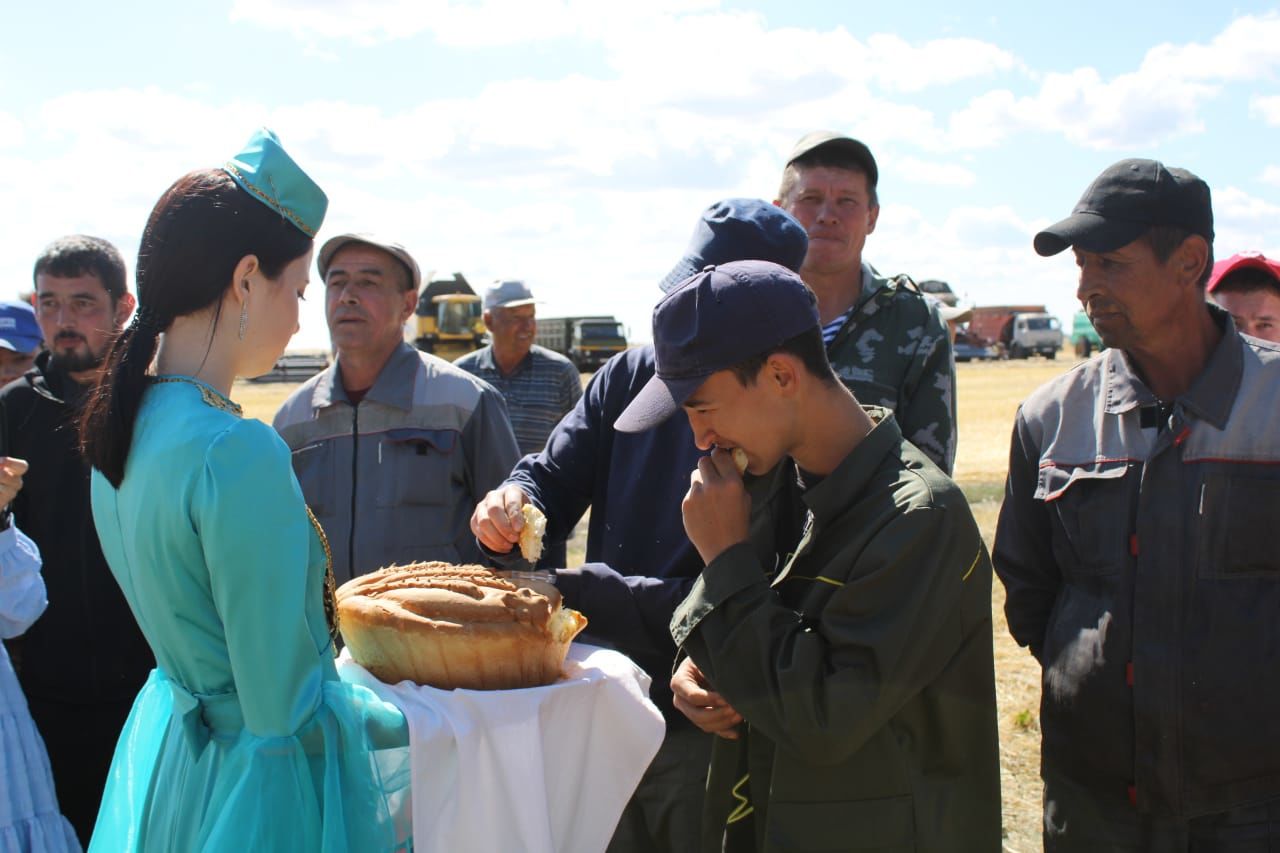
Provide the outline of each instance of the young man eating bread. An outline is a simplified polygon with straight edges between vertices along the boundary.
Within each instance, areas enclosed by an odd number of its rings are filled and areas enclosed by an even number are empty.
[[[702,840],[707,851],[855,850],[999,850],[1000,796],[990,612],[991,563],[963,495],[947,476],[904,438],[889,410],[862,406],[834,375],[825,355],[813,294],[793,272],[773,264],[748,260],[703,270],[670,292],[654,311],[656,374],[616,421],[616,430],[633,433],[657,426],[683,408],[699,448],[714,451],[698,462],[682,505],[685,530],[706,565],[671,621],[672,637],[687,655],[672,681],[677,707],[704,730],[719,734],[713,754]],[[733,460],[733,448],[743,451],[751,474],[772,473],[771,524],[761,525]],[[776,562],[761,561],[761,551],[776,553]]]

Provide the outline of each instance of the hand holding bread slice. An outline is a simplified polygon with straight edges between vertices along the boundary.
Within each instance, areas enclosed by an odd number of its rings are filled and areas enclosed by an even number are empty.
[[[471,531],[483,546],[498,554],[509,554],[518,544],[521,556],[535,564],[542,554],[542,539],[545,532],[546,518],[520,487],[514,484],[507,484],[486,494],[473,510],[470,522]]]
[[[522,556],[531,563],[536,564],[541,556],[543,548],[543,539],[547,522],[545,515],[533,503],[525,503],[521,508],[521,514],[523,521],[523,525],[519,532],[519,545]]]

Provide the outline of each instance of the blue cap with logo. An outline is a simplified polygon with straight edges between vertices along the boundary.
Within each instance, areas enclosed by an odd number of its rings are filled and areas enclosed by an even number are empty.
[[[253,134],[243,150],[226,163],[223,167],[240,186],[264,204],[281,214],[305,234],[314,238],[322,223],[328,206],[327,196],[284,150],[277,136],[267,128],[261,128]]]
[[[36,350],[43,341],[43,334],[37,322],[33,308],[25,303],[14,301],[0,302],[0,348],[8,349],[17,353],[27,354]]]
[[[665,292],[669,292],[679,284],[708,265],[721,264],[748,259],[768,260],[798,272],[807,252],[808,239],[805,229],[793,216],[778,206],[762,200],[747,198],[729,198],[714,203],[704,211],[682,258],[658,285]]]
[[[632,433],[654,428],[677,412],[687,398],[713,373],[730,368],[820,325],[815,296],[795,272],[772,262],[749,260],[710,267],[685,280],[660,301],[652,314],[656,372],[613,424],[617,431]]]

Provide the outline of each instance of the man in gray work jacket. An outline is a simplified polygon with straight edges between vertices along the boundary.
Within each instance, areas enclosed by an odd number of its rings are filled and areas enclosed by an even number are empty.
[[[1035,236],[1035,251],[1048,256],[1072,247],[1079,270],[1078,296],[1108,350],[1038,389],[1023,404],[1015,420],[1006,493],[995,538],[994,564],[1006,587],[1009,631],[1042,663],[1041,717],[1045,848],[1049,851],[1210,851],[1275,849],[1280,837],[1280,682],[1275,675],[1280,643],[1280,555],[1273,539],[1280,496],[1280,346],[1239,336],[1228,313],[1204,302],[1204,288],[1212,266],[1213,220],[1208,186],[1192,173],[1148,160],[1124,160],[1108,168],[1087,189],[1071,216]]]
[[[502,482],[518,458],[517,444],[501,397],[490,385],[437,357],[418,351],[403,341],[403,325],[415,308],[421,277],[417,263],[401,244],[366,234],[342,234],[325,242],[316,264],[325,286],[327,320],[337,355],[335,363],[290,394],[273,423],[293,452],[293,466],[306,500],[329,537],[337,584],[389,564],[425,560],[471,563],[484,561],[469,528],[470,509],[490,490]]]

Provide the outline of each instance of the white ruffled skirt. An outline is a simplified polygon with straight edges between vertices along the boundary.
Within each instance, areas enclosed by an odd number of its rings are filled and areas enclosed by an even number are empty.
[[[79,853],[81,849],[73,830],[59,810],[45,746],[34,724],[4,647],[0,644],[0,853]]]

